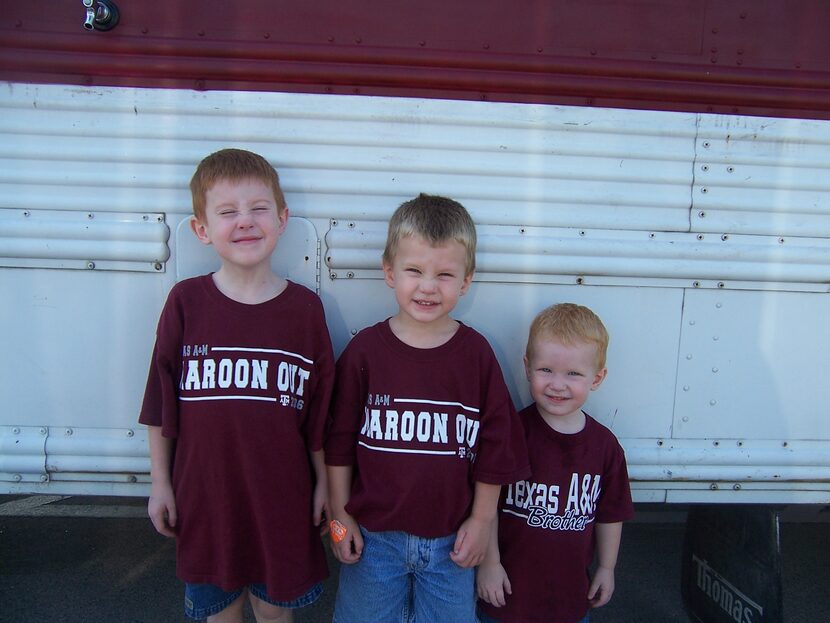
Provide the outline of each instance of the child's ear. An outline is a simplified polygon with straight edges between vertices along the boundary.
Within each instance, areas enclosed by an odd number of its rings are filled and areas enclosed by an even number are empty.
[[[593,391],[599,387],[602,383],[606,377],[607,373],[607,368],[604,368],[597,372],[595,376],[590,389]]]
[[[393,268],[391,264],[384,260],[382,263],[382,267],[384,275],[384,279],[386,283],[390,288],[394,289],[395,285],[394,278],[394,273]]]
[[[281,214],[278,209],[277,217],[279,223],[278,234],[281,236],[284,232],[287,226],[289,217],[289,211],[287,207],[282,210]]]
[[[189,221],[192,230],[201,243],[208,245],[211,244],[206,225],[199,219],[195,216],[191,216]]]
[[[463,296],[468,291],[472,281],[474,273],[472,272],[465,277],[462,283],[460,294]]]
[[[531,380],[531,374],[529,361],[526,355],[525,356],[524,354],[523,359],[524,368],[528,382]]]

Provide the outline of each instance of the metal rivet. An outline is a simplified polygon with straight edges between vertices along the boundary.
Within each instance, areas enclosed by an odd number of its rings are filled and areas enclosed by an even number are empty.
[[[351,279],[354,278],[354,272],[352,271],[348,271],[347,274],[347,278]]]
[[[19,427],[14,427],[12,430],[13,434],[16,435],[20,434],[21,430]]]
[[[95,262],[91,261],[88,261],[86,265],[86,268],[91,270],[94,269],[95,269]]]
[[[722,308],[722,303],[718,302],[715,305],[715,307],[719,309]]]
[[[788,446],[788,442],[786,441],[785,440],[782,444],[783,447],[787,447]]]
[[[713,440],[713,446],[718,447],[719,445],[719,441],[715,440],[714,442]]]
[[[653,233],[649,233],[649,238],[653,239],[654,237],[655,239],[655,234]]]
[[[41,427],[38,432],[42,435],[46,435],[48,431],[49,430],[45,427]]]
[[[132,429],[126,431],[126,436],[129,437],[133,437],[135,433],[133,432],[135,431],[131,430]]]
[[[15,482],[19,482],[22,480],[22,476],[19,474],[14,474],[13,479]]]
[[[734,167],[732,166],[728,166],[726,170],[727,170],[728,173],[730,173],[734,172]]]
[[[685,424],[686,423],[689,421],[689,417],[687,416],[683,416],[682,420]]]
[[[657,444],[658,446],[662,446],[664,442],[662,441],[664,440],[657,440]]]
[[[713,373],[716,373],[720,370],[717,367],[713,367],[712,370]]]
[[[354,336],[355,335],[357,334],[358,330],[356,329],[351,329],[350,333]]]
[[[703,170],[701,171],[707,172],[709,170],[709,166],[707,165],[702,165],[701,169]]]
[[[127,477],[127,481],[130,483],[136,483],[137,481],[137,477],[134,475],[130,475]]]
[[[149,220],[149,216],[145,214],[145,215],[142,216],[142,220],[147,221]]]
[[[583,284],[584,279],[582,278],[584,277],[579,277],[576,279],[576,283],[579,285]]]
[[[708,188],[704,187],[701,188],[701,193],[704,194],[708,193]]]
[[[743,446],[743,442],[742,441],[738,441],[737,444],[738,447],[742,447]]]
[[[333,280],[337,279],[337,274],[333,272],[331,272],[330,275],[330,279]]]
[[[94,218],[94,214],[90,213],[88,213],[87,216],[88,219],[92,219]]]
[[[162,263],[158,262],[157,262],[153,264],[154,268],[154,269],[158,271],[162,270],[163,266]]]
[[[719,340],[719,336],[716,335],[712,337],[713,341],[717,341]]]
[[[66,436],[70,436],[74,433],[73,429],[69,428],[65,429],[65,434]]]
[[[729,238],[730,237],[726,234],[724,234],[721,236],[721,240],[724,241],[728,240]]]
[[[690,320],[689,323],[690,326],[694,326],[696,323],[696,321],[694,320]]]
[[[706,212],[704,211],[699,211],[698,215],[700,219],[701,218],[705,218],[706,214]]]
[[[46,482],[50,479],[49,478],[47,474],[41,474],[40,477],[40,481],[45,483]]]
[[[783,237],[779,237],[781,238],[778,238],[778,242],[781,244],[782,244],[786,241],[785,240]]]
[[[698,281],[694,281],[692,285],[693,285],[694,288],[699,288],[700,286],[700,282]]]
[[[738,491],[742,488],[740,484],[737,483],[733,485],[733,490]]]
[[[338,225],[338,221],[336,219],[332,219],[331,224],[331,226],[336,227]]]
[[[711,489],[709,490],[718,490],[719,488],[718,484],[716,483],[711,483],[709,488]]]
[[[23,212],[23,216],[25,217],[29,217],[30,216],[30,212],[27,210]]]
[[[725,287],[725,283],[723,282],[718,282],[717,285],[718,288],[723,288]]]
[[[708,141],[704,141],[702,145],[703,145],[704,148],[709,148],[710,146],[710,142]]]
[[[355,223],[353,222],[349,222],[348,226],[349,228],[353,228],[355,227]]]
[[[717,403],[717,401],[713,399],[709,401],[710,406],[715,406]],[[717,445],[717,444],[718,443],[714,444]]]
[[[683,392],[688,392],[690,388],[688,385],[683,386]]]
[[[580,230],[579,235],[581,236],[585,236],[586,234],[587,233],[583,230]]]
[[[691,354],[687,354],[686,357],[687,360],[691,360],[693,357],[693,355]]]
[[[705,237],[704,234],[698,234],[697,236],[697,240],[704,240]]]
[[[525,228],[521,228],[520,230],[520,234],[525,234],[526,232]]]

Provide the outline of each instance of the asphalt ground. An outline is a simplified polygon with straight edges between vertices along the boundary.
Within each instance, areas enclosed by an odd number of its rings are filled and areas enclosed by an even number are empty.
[[[183,623],[188,620],[181,614],[183,586],[175,577],[175,543],[158,535],[144,515],[144,500],[133,499],[0,496],[0,621],[19,623],[103,622],[122,623]],[[680,568],[685,512],[671,508],[638,507],[638,519],[625,525],[616,578],[616,592],[610,604],[592,613],[593,623],[686,623],[690,620],[683,607],[680,592]],[[781,530],[785,622],[826,623],[830,619],[830,513],[813,506],[783,512]],[[329,556],[331,573],[321,600],[296,614],[297,623],[330,622],[339,564]],[[249,611],[245,622],[254,620]]]

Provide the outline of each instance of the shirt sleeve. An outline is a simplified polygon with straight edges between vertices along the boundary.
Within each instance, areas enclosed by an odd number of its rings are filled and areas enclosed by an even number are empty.
[[[304,426],[304,433],[307,447],[311,451],[317,451],[323,448],[326,428],[326,422],[330,405],[335,372],[333,351],[330,337],[325,319],[325,314],[321,302],[317,299],[311,311],[313,319],[310,329],[315,341],[315,358],[314,365],[315,379],[311,387],[307,416]]]
[[[356,335],[341,355],[336,364],[334,384],[325,445],[325,456],[326,464],[334,466],[351,466],[355,461],[357,439],[361,424],[367,385],[365,375],[366,367],[358,350],[356,342],[360,337]]]
[[[178,383],[181,372],[180,356],[182,335],[182,319],[175,292],[171,292],[163,310],[158,324],[156,341],[151,358],[149,373],[139,419],[139,423],[151,426],[161,426],[163,436],[173,438],[178,437]]]
[[[530,476],[530,465],[523,427],[511,399],[500,366],[488,344],[486,344],[485,363],[482,367],[483,413],[481,419],[481,436],[479,453],[475,463],[473,475],[475,480],[483,483],[505,485]]]
[[[605,474],[601,494],[597,504],[596,519],[597,523],[614,523],[631,519],[634,515],[634,509],[631,494],[626,462],[624,452],[617,439],[612,437],[609,451],[610,457],[609,466]]]

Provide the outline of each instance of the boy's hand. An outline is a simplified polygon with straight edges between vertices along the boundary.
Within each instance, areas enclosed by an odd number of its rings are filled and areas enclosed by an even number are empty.
[[[331,541],[331,546],[334,554],[338,561],[345,564],[353,564],[359,561],[361,556],[364,544],[363,538],[356,521],[349,515],[345,513],[336,519],[346,528],[346,533],[345,538],[338,542]]]
[[[177,514],[174,494],[171,485],[156,485],[154,484],[151,489],[151,493],[148,502],[148,514],[156,530],[161,534],[167,537],[176,537],[175,528],[177,520]]]
[[[486,553],[491,530],[492,522],[476,518],[471,514],[459,528],[453,550],[450,554],[450,558],[459,566],[465,568],[473,567],[482,562]]]
[[[614,570],[598,566],[592,579],[588,594],[588,599],[592,608],[598,608],[608,603],[612,597],[615,587]]]
[[[479,566],[476,576],[477,592],[479,598],[492,605],[498,607],[504,606],[506,602],[505,595],[512,595],[512,588],[508,577],[503,567],[500,563],[489,564],[485,562]]]

